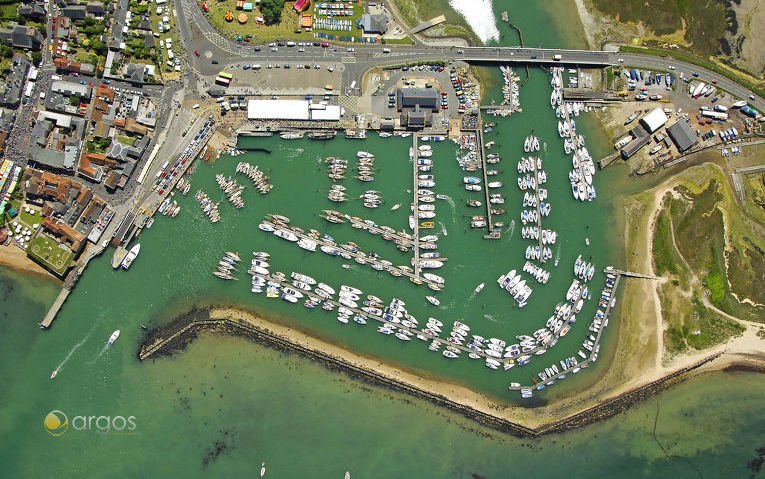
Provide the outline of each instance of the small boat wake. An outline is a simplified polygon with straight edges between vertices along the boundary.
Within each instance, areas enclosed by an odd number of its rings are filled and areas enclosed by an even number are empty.
[[[441,198],[449,204],[453,210],[456,208],[456,205],[452,197],[451,197],[447,195],[442,195]]]
[[[509,235],[511,238],[513,234],[516,226],[515,220],[511,220],[510,224],[506,230],[505,232],[506,234],[509,233],[508,237]]]
[[[69,360],[76,350],[84,344],[89,338],[94,328],[91,328],[84,338],[76,344],[74,346],[69,352],[62,362],[55,368],[54,372],[54,376],[60,372],[64,365]]]
[[[494,322],[498,322],[493,315],[489,314],[484,314],[483,317],[488,320]]]
[[[441,228],[441,232],[443,236],[447,236],[448,235],[446,227],[444,223],[439,221],[439,223],[438,223]]]
[[[558,245],[554,261],[554,265],[556,268],[559,264],[561,251],[561,247],[562,246]]]
[[[302,148],[297,148],[293,150],[287,150],[285,156],[288,158],[295,158],[303,154],[305,150]],[[319,162],[322,162],[321,158],[319,158]]]

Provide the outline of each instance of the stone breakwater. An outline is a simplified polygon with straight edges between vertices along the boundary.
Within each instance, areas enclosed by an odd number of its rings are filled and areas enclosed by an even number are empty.
[[[181,315],[167,325],[150,331],[139,349],[137,356],[140,361],[167,356],[182,351],[202,332],[233,335],[246,338],[263,345],[280,351],[296,353],[320,363],[328,369],[344,373],[353,378],[378,386],[412,395],[453,411],[490,428],[519,437],[535,437],[581,427],[611,417],[689,377],[702,366],[719,357],[722,352],[711,355],[691,365],[662,378],[609,399],[573,415],[555,420],[534,429],[512,421],[502,415],[504,406],[494,404],[497,414],[480,410],[451,398],[354,363],[344,358],[302,345],[285,336],[242,319],[231,317],[212,317],[215,306],[191,310]],[[745,364],[738,368],[748,368]]]

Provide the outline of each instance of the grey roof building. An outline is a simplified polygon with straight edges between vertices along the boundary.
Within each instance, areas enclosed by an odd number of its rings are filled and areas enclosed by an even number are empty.
[[[15,106],[19,104],[23,92],[22,90],[25,78],[30,67],[31,63],[27,56],[22,54],[15,54],[12,60],[11,71],[7,78],[4,86],[0,94],[0,104],[10,106]]]
[[[666,129],[668,133],[680,153],[683,153],[690,149],[698,142],[698,138],[689,125],[685,120],[681,119]]]
[[[144,83],[148,78],[148,72],[145,64],[128,63],[125,68],[125,72],[124,76],[126,80],[135,83]]]
[[[66,96],[75,96],[79,98],[90,99],[92,94],[92,89],[90,86],[63,80],[53,81],[50,88],[52,92],[59,93]]]
[[[620,152],[623,159],[626,160],[633,156],[641,149],[650,143],[651,139],[650,135],[646,135],[635,139],[625,146]]]
[[[88,14],[98,17],[102,17],[105,15],[106,11],[104,4],[101,2],[88,2],[86,5],[86,10]]]
[[[57,171],[73,172],[76,166],[79,151],[86,121],[84,119],[68,115],[45,111],[39,112],[31,133],[30,156],[30,161],[40,166]]]
[[[37,20],[45,17],[46,14],[45,3],[35,2],[33,3],[28,3],[19,5],[17,12],[19,16],[35,20]]]
[[[413,109],[418,107],[423,110],[430,110],[433,112],[438,112],[438,94],[436,90],[431,88],[405,88],[397,90],[397,107],[400,112],[406,109]]]
[[[87,9],[85,5],[74,4],[76,5],[68,5],[62,9],[62,15],[76,21],[85,19],[87,16]]]
[[[381,15],[363,14],[360,20],[361,27],[365,34],[384,34],[388,30],[389,18],[385,15]]]
[[[43,40],[42,36],[36,28],[23,26],[17,24],[13,24],[7,28],[0,28],[0,41],[8,43],[17,48],[36,50],[40,48]]]

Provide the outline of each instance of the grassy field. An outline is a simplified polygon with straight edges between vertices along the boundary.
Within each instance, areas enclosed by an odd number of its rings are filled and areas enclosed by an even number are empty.
[[[291,7],[295,4],[291,2],[285,3],[280,22],[276,24],[267,26],[254,21],[255,17],[263,16],[257,8],[250,12],[244,12],[235,9],[236,0],[226,0],[209,4],[210,10],[208,17],[213,25],[223,34],[234,40],[237,36],[246,37],[252,34],[253,42],[258,43],[291,39],[299,41],[315,40],[314,33],[324,33],[341,37],[353,37],[358,40],[363,32],[355,27],[356,20],[360,18],[363,12],[363,6],[358,4],[354,4],[354,16],[340,17],[337,19],[350,20],[353,24],[351,31],[337,31],[314,28],[312,32],[306,32],[299,28],[299,16]],[[248,17],[248,21],[241,25],[235,18],[241,13],[245,13]],[[234,14],[235,19],[231,22],[225,21],[225,14],[230,11]],[[316,7],[313,1],[307,12],[313,14]]]
[[[678,352],[690,349],[701,349],[720,343],[742,331],[742,325],[721,313],[752,321],[765,321],[765,308],[757,305],[765,304],[765,292],[758,281],[765,275],[765,261],[763,226],[748,215],[744,214],[736,203],[729,185],[719,169],[708,164],[682,172],[674,197],[665,200],[657,217],[652,240],[654,269],[671,280],[659,285],[659,294],[666,328],[665,341],[669,352]]]
[[[470,28],[462,16],[450,7],[448,0],[391,0],[409,28],[413,27],[422,22],[430,19],[439,15],[444,15],[447,22],[423,33],[427,36],[431,35],[443,37],[458,37],[466,39],[472,44],[481,44],[478,38]]]
[[[44,235],[39,235],[30,242],[27,251],[28,255],[59,276],[63,276],[70,265],[74,254],[68,249],[60,247],[58,243],[52,239]]]
[[[701,5],[685,0],[623,0],[616,2],[609,0],[593,0],[594,6],[600,11],[623,22],[640,23],[644,25],[657,36],[670,35],[680,31],[690,51],[703,56],[716,55],[720,53],[720,39],[724,38],[727,25],[726,16],[726,2],[722,0],[708,0]]]

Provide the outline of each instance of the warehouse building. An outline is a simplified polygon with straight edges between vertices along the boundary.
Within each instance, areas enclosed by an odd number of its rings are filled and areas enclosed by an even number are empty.
[[[291,120],[314,121],[338,121],[344,114],[344,109],[338,105],[327,105],[319,103],[312,103],[306,100],[250,100],[248,103],[248,119],[253,120]]]
[[[649,134],[652,134],[667,123],[668,118],[665,112],[660,108],[656,108],[641,118],[640,122]]]
[[[680,153],[683,153],[690,149],[698,142],[698,138],[689,125],[685,120],[681,119],[666,129],[669,135]]]

